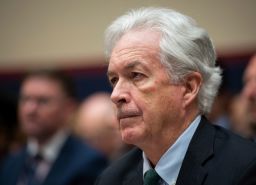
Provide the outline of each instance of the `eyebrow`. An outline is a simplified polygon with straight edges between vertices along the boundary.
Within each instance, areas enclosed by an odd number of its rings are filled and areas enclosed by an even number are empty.
[[[130,69],[134,68],[139,65],[140,65],[142,64],[138,61],[134,61],[130,63],[125,66],[124,69]]]
[[[129,70],[135,68],[135,67],[140,65],[142,64],[138,61],[135,61],[131,62],[124,66],[124,70]],[[115,74],[115,72],[109,71],[107,71],[107,76],[111,76]]]

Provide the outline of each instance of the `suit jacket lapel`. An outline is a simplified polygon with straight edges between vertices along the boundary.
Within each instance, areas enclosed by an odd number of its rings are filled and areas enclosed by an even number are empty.
[[[139,152],[138,161],[133,161],[134,164],[138,164],[133,166],[135,167],[134,168],[130,170],[129,169],[129,173],[126,176],[123,182],[123,185],[142,185],[143,183],[143,161],[142,154],[143,153]]]
[[[202,117],[202,119],[193,137],[189,146],[182,165],[180,170],[176,184],[177,185],[188,185],[186,184],[200,185],[202,184],[207,174],[207,170],[204,168],[204,164],[213,156],[213,147],[215,134],[215,130],[211,128],[206,118]]]
[[[135,171],[131,171],[127,176],[123,183],[123,185],[141,185],[143,184],[143,180],[142,165],[143,164],[142,159],[139,164],[138,164],[134,170]]]
[[[21,175],[21,172],[25,169],[23,169],[26,159],[28,156],[26,149],[25,148],[21,151],[20,155],[16,156],[18,157],[16,158],[12,161],[12,165],[11,168],[13,168],[9,171],[12,171],[10,178],[10,184],[15,185],[16,185],[20,175]]]
[[[76,160],[72,158],[72,150],[69,150],[69,146],[71,145],[71,136],[69,136],[65,142],[61,150],[60,151],[59,155],[56,160],[52,165],[50,170],[46,178],[43,182],[43,185],[53,184],[58,185],[56,184],[61,184],[61,180],[62,180],[66,178],[71,174],[64,174],[63,169],[69,169],[69,166],[66,165],[68,165],[70,160]],[[72,173],[72,169],[68,172]],[[57,179],[56,178],[56,177],[62,177]]]

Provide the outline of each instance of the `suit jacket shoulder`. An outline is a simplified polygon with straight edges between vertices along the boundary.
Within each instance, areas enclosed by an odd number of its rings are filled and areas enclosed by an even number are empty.
[[[107,165],[107,161],[105,157],[98,152],[86,145],[79,139],[73,136],[69,136],[62,148],[59,155],[56,160],[53,164],[46,178],[43,183],[43,185],[92,185],[97,177]],[[0,173],[0,184],[11,185],[16,185],[17,181],[26,159],[27,153],[24,147],[22,151],[12,155],[8,157],[4,164]]]
[[[16,185],[17,183],[18,178],[21,171],[25,162],[26,156],[27,158],[27,153],[24,147],[19,151],[17,151],[7,156],[6,157],[1,165],[0,172],[0,184],[11,185]]]
[[[120,159],[114,162],[111,166],[106,169],[103,173],[97,180],[96,185],[139,185],[143,184],[143,178],[142,169],[143,161],[142,156],[142,152],[139,148],[134,148]]]
[[[92,185],[97,177],[106,167],[108,163],[106,158],[101,154],[97,151],[84,144],[84,142],[74,136],[70,136],[64,145],[60,152],[60,154],[55,162],[52,167],[47,177],[44,182],[44,185],[81,185],[79,184],[88,185]]]
[[[254,176],[248,176],[254,169],[256,165],[256,144],[250,141],[240,137],[220,127],[211,124],[206,118],[202,117],[202,120],[193,137],[190,144],[184,159],[177,181],[177,185],[188,184],[192,181],[194,185],[216,185],[214,184],[223,185],[232,185],[237,184],[240,180],[242,183],[245,175],[250,179],[254,179]]]
[[[176,185],[223,185],[255,185],[256,163],[256,145],[248,140],[242,138],[220,127],[212,125],[206,118],[203,117],[190,143],[184,159],[177,180]],[[98,178],[96,185],[143,185],[143,177],[142,173],[143,167],[142,151],[136,148],[112,165]]]

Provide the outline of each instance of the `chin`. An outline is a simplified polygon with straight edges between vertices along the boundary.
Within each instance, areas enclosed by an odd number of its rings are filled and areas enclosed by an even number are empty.
[[[24,129],[23,127],[23,132],[29,137],[36,137],[41,134],[42,130],[41,132],[42,129],[35,127],[25,127]]]
[[[139,141],[141,139],[141,135],[137,132],[135,131],[137,130],[129,129],[124,129],[126,130],[122,130],[121,133],[122,138],[123,142],[127,143],[128,144],[136,145]]]

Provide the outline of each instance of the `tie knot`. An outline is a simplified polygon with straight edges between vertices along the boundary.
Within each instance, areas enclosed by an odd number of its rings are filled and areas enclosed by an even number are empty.
[[[154,169],[152,169],[148,170],[145,174],[144,179],[144,185],[157,185],[159,180],[160,180],[161,177],[160,177]]]
[[[37,154],[32,158],[37,162],[41,162],[43,159],[43,158],[42,154],[39,153]]]

